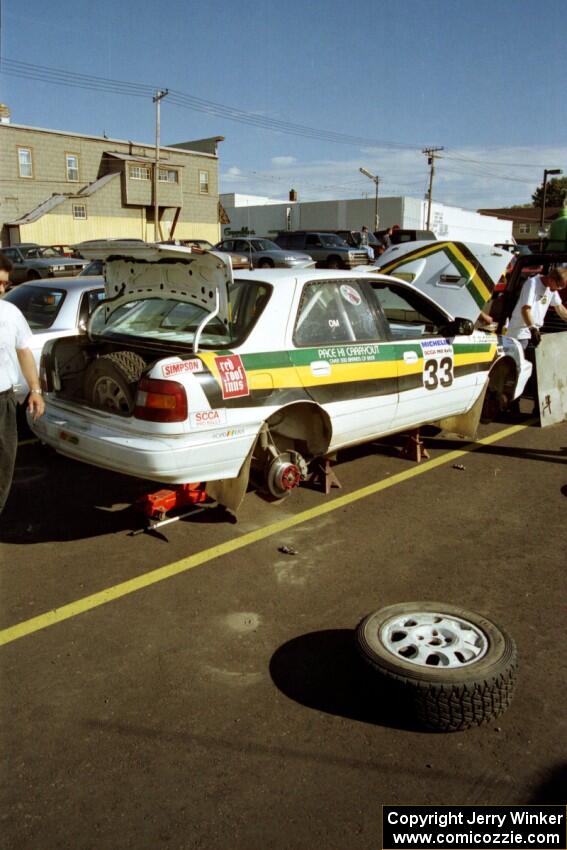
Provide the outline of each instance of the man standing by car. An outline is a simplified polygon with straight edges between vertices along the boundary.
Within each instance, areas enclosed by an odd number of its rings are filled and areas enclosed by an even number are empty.
[[[559,292],[567,287],[567,269],[558,267],[545,274],[536,275],[527,279],[523,285],[517,302],[510,319],[507,335],[517,339],[524,349],[527,359],[532,363],[533,369],[532,376],[526,388],[532,394],[535,403],[534,414],[539,414],[538,390],[535,351],[541,340],[541,334],[540,329],[544,322],[547,311],[551,305],[561,318],[567,322],[567,308],[563,305]]]
[[[13,387],[18,375],[17,365],[18,363],[29,388],[28,409],[34,420],[42,415],[45,407],[41,392],[37,370],[32,352],[29,347],[32,334],[27,322],[18,307],[1,299],[7,286],[12,263],[0,253],[0,514],[4,508],[12,482],[17,446],[16,404]]]
[[[515,308],[512,313],[507,333],[520,341],[525,350],[530,343],[533,348],[538,346],[541,338],[540,329],[544,322],[547,311],[551,305],[561,318],[567,322],[567,308],[563,305],[559,292],[567,286],[567,268],[555,268],[547,274],[536,275],[526,280],[522,288]]]

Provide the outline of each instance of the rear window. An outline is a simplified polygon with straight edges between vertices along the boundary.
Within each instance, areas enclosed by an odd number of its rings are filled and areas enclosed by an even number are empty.
[[[173,298],[147,298],[134,301],[118,307],[109,317],[105,325],[104,309],[98,310],[92,319],[91,333],[105,338],[128,337],[166,343],[188,345],[193,343],[197,329],[208,314],[200,305],[177,300]],[[205,327],[198,344],[205,348],[220,348],[240,343],[247,337],[264,309],[272,291],[270,285],[247,281],[235,281],[229,288],[230,321],[227,327],[218,319],[212,319]]]
[[[30,284],[23,284],[13,288],[4,296],[4,300],[8,301],[18,307],[25,317],[32,331],[46,330],[52,327],[66,297],[66,291],[62,289],[37,286]]]

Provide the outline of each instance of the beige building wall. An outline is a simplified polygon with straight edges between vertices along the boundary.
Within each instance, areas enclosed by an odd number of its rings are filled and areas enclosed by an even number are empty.
[[[88,196],[68,199],[36,220],[19,225],[19,241],[33,241],[41,244],[72,243],[85,239],[111,237],[154,239],[152,181],[130,179],[129,164],[136,165],[135,157],[146,157],[149,166],[155,154],[154,145],[148,145],[0,123],[0,226],[3,244],[8,244],[8,229],[4,224],[24,217],[55,194],[76,195],[106,173],[118,172],[119,176]],[[160,150],[160,165],[164,168],[178,169],[179,183],[160,182],[158,194],[164,238],[169,236],[168,226],[174,221],[176,208],[180,209],[173,238],[201,237],[216,243],[220,237],[218,218],[218,158],[212,154],[165,147]],[[32,150],[33,177],[19,177],[18,147]],[[67,180],[66,154],[74,154],[79,160],[79,181]],[[87,220],[73,219],[72,203],[86,204]],[[200,172],[206,172],[208,177],[208,194],[200,191]],[[132,158],[130,163],[122,157]]]

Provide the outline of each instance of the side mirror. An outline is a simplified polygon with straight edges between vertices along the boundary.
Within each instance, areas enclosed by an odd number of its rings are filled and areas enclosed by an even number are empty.
[[[474,322],[469,319],[461,317],[457,317],[442,328],[441,330],[443,334],[448,337],[457,336],[466,336],[474,334]]]

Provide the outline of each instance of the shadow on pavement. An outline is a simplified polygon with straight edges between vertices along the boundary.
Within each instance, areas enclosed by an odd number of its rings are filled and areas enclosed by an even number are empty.
[[[0,542],[26,544],[75,540],[117,533],[124,533],[144,527],[143,513],[134,506],[141,496],[167,486],[155,482],[133,478],[86,465],[36,447],[26,450],[19,450],[13,482],[6,507],[0,518]],[[214,508],[184,520],[211,523],[226,522],[228,514],[221,508]]]
[[[567,787],[567,764],[563,763],[551,769],[548,775],[531,796],[529,803],[534,804],[554,804],[565,805],[565,795]]]
[[[359,657],[354,646],[354,631],[348,629],[313,632],[293,639],[279,648],[272,657],[270,664],[270,673],[274,683],[282,693],[290,699],[312,709],[375,725],[406,730],[419,731],[406,715],[403,706],[391,696],[391,692],[383,690],[369,667]]]

